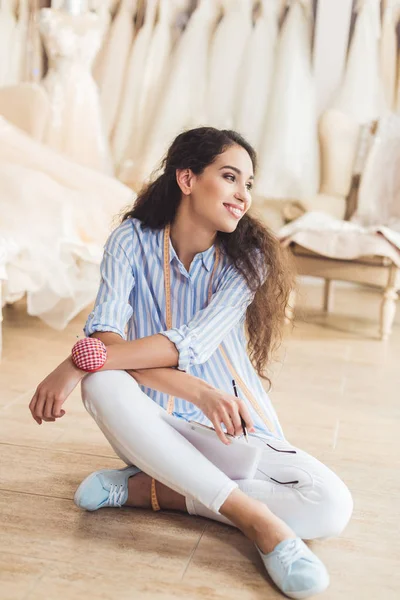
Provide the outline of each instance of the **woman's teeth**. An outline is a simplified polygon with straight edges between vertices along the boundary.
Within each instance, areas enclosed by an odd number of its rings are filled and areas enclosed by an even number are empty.
[[[242,215],[243,211],[230,205],[226,204],[224,204],[224,205],[231,214],[237,218],[240,218]]]

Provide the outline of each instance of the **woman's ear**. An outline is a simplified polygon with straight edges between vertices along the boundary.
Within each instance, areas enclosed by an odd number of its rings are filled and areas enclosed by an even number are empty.
[[[184,195],[190,195],[192,191],[192,188],[194,176],[193,172],[189,169],[176,169],[176,179],[179,187]]]

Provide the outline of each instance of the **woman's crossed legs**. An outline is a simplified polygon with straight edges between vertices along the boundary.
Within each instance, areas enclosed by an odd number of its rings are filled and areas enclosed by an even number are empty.
[[[162,417],[164,411],[142,392],[136,381],[125,371],[107,371],[86,376],[82,384],[82,394],[84,405],[124,463],[136,465],[144,472],[130,479],[128,504],[139,506],[149,498],[150,478],[154,477],[158,481],[159,500],[162,508],[182,510],[186,505],[187,512],[237,526],[265,552],[269,552],[281,540],[296,536],[306,539],[331,537],[341,533],[350,519],[353,503],[349,490],[336,474],[313,457],[283,441],[268,436],[250,435],[250,443],[263,447],[262,457],[254,479],[233,482],[199,452]],[[247,523],[250,514],[256,514],[254,526]]]

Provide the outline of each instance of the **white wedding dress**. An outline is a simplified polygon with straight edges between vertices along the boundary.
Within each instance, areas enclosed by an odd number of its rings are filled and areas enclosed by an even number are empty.
[[[115,129],[112,140],[112,149],[115,165],[119,165],[123,156],[135,155],[135,149],[141,146],[138,138],[142,117],[142,107],[141,102],[144,84],[144,79],[147,67],[147,60],[151,38],[153,32],[157,6],[157,0],[147,0],[144,23],[137,34],[131,48],[124,79],[125,78]]]
[[[110,159],[107,141],[104,135],[97,87],[91,75],[91,65],[100,45],[103,31],[98,15],[90,12],[79,15],[71,15],[66,12],[43,8],[40,14],[40,28],[49,60],[49,69],[43,84],[49,96],[51,112],[44,139],[45,143],[68,156],[79,163],[108,173],[112,173],[112,164]]]
[[[0,83],[0,87],[7,85],[10,85],[12,78],[12,71],[13,49],[15,36],[16,22],[16,18],[13,9],[14,3],[10,0],[2,0],[0,4]]]
[[[158,167],[164,155],[175,136],[185,129],[205,124],[205,100],[209,47],[211,34],[214,28],[217,15],[217,7],[214,0],[199,0],[197,7],[193,13],[178,43],[171,59],[168,79],[165,83],[162,99],[159,103],[139,161],[122,179],[136,190],[151,175],[152,171]]]
[[[395,108],[396,84],[397,60],[397,37],[396,30],[400,12],[400,0],[386,0],[382,21],[382,32],[380,44],[380,61],[382,80],[385,96],[386,104],[390,110]]]
[[[319,155],[315,98],[315,85],[311,62],[311,36],[312,22],[310,2],[294,0],[285,19],[278,43],[275,69],[265,127],[263,131],[259,161],[259,166],[255,189],[256,193],[263,198],[290,199],[301,200],[317,193],[319,182]]]
[[[29,314],[37,316],[51,326],[61,330],[77,313],[94,300],[98,287],[99,265],[105,240],[115,225],[115,216],[125,207],[132,204],[134,199],[132,191],[115,180],[96,171],[79,165],[37,142],[0,117],[0,254],[5,255],[5,267],[7,279],[4,283],[3,302],[12,302],[27,294]]]
[[[164,0],[159,4],[158,19],[154,29],[150,30],[152,15],[146,14],[145,28],[148,25],[148,30],[139,32],[135,46],[135,66],[132,70],[132,84],[131,99],[128,104],[134,109],[132,124],[126,127],[127,141],[120,165],[119,176],[122,180],[135,180],[135,172],[152,125],[157,107],[163,100],[163,91],[168,81],[172,47],[172,40],[174,27],[182,9],[182,0]],[[149,13],[151,5],[147,5]],[[151,31],[151,38],[147,33]]]
[[[386,107],[380,69],[379,40],[381,32],[380,15],[380,0],[360,0],[357,7],[358,13],[353,36],[351,42],[344,75],[340,88],[333,103],[333,107],[356,118],[360,124],[377,119],[384,114]]]
[[[14,31],[11,56],[9,62],[9,72],[8,85],[14,85],[24,81],[26,77],[26,59],[28,35],[28,21],[29,15],[28,0],[19,0],[18,7],[18,19],[17,19]]]
[[[278,0],[261,0],[261,10],[247,44],[239,76],[238,97],[234,122],[235,129],[240,132],[259,152],[265,122],[271,87],[275,58],[278,29],[278,21],[280,5]]]
[[[112,0],[97,0],[91,4],[91,9],[100,17],[104,32],[101,46],[93,63],[92,74],[99,87],[100,87],[102,78],[104,73],[104,67],[107,54],[109,35],[110,37],[110,28],[112,20],[111,8]]]
[[[237,66],[242,64],[246,46],[253,29],[252,20],[253,0],[220,0],[224,13],[212,40],[210,52],[210,61],[207,90],[207,124],[222,129],[232,129],[234,122],[234,118],[239,90],[246,93],[241,76],[241,71]]]
[[[133,39],[134,33],[134,24],[133,19],[136,8],[137,0],[121,0],[119,9],[110,27],[103,57],[102,58],[102,71],[98,82],[100,90],[100,94],[104,125],[107,136],[110,136],[115,125],[119,109],[126,71],[129,54]]]

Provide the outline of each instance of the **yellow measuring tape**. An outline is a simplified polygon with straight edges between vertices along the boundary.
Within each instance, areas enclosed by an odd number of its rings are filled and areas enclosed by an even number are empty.
[[[255,398],[242,379],[235,370],[221,342],[218,349],[221,353],[228,367],[232,377],[236,382],[258,415],[271,432],[275,432],[275,428],[262,410]],[[169,247],[170,235],[170,225],[165,226],[164,239],[164,279],[165,289],[166,311],[166,317],[167,329],[172,329],[171,294],[170,265],[170,251]],[[212,296],[212,286],[216,270],[219,263],[220,255],[219,247],[216,247],[214,265],[209,284],[208,293],[208,304]],[[174,407],[174,397],[169,395],[167,407],[167,413],[172,414]]]

